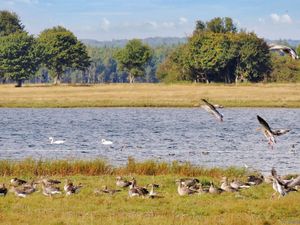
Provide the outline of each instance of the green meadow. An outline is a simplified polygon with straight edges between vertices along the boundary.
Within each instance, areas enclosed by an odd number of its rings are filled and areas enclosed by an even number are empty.
[[[272,185],[265,183],[237,193],[223,193],[219,195],[204,194],[187,196],[178,196],[175,179],[186,177],[195,177],[206,183],[213,181],[219,185],[221,177],[226,176],[230,179],[237,178],[241,180],[246,180],[246,176],[255,172],[237,168],[211,169],[192,166],[188,163],[182,164],[175,162],[169,164],[161,162],[148,161],[144,162],[137,162],[130,158],[125,166],[113,167],[101,160],[89,161],[41,161],[27,160],[19,162],[5,161],[0,161],[0,182],[8,184],[10,179],[16,176],[27,180],[36,179],[47,175],[52,178],[60,179],[62,181],[61,188],[66,179],[70,179],[76,184],[80,183],[84,186],[79,193],[71,196],[58,195],[51,198],[42,195],[41,191],[33,193],[25,198],[18,198],[12,193],[0,198],[0,224],[10,225],[17,224],[28,224],[33,225],[38,224],[49,225],[86,224],[186,224],[256,224],[300,224],[300,218],[299,204],[300,198],[300,193],[291,193],[285,197],[270,199],[273,192]],[[94,194],[94,189],[101,189],[104,184],[111,188],[115,188],[115,178],[118,174],[128,178],[133,176],[137,179],[138,185],[143,186],[153,182],[161,185],[156,191],[162,198],[153,199],[136,197],[137,198],[129,198],[127,188],[114,195],[100,194]]]

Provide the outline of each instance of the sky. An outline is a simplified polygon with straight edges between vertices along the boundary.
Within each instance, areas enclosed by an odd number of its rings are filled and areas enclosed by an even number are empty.
[[[253,31],[260,37],[270,39],[295,39],[300,40],[300,0],[198,0],[0,0],[0,10],[8,10],[17,13],[26,29],[30,34],[38,35],[44,29],[59,25],[63,26],[70,30],[80,39],[110,40],[155,37],[185,37],[191,35],[195,26],[195,21],[199,20],[208,21],[216,17],[231,17],[238,28],[242,28],[248,31]]]

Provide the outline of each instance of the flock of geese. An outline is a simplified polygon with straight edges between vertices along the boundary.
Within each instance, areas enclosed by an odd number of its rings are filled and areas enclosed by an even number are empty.
[[[278,192],[278,198],[286,195],[292,191],[297,191],[300,187],[300,176],[288,180],[283,178],[277,174],[276,170],[272,168],[270,176],[266,177],[262,175],[252,175],[248,176],[246,183],[236,179],[229,181],[227,177],[222,177],[219,188],[213,182],[201,181],[196,178],[182,178],[175,180],[177,187],[177,193],[181,196],[197,194],[220,194],[224,192],[237,193],[242,189],[247,189],[253,186],[259,185],[265,182],[268,183],[272,183],[272,186],[275,192],[272,194],[271,198],[275,197]],[[36,192],[42,192],[43,195],[50,197],[57,195],[65,194],[67,196],[73,195],[79,192],[84,186],[80,183],[74,186],[73,182],[68,179],[62,189],[57,185],[61,185],[61,181],[47,178],[42,178],[36,181],[27,182],[27,181],[17,178],[10,179],[9,190],[5,184],[0,185],[0,196],[6,196],[8,192],[14,193],[17,197],[24,198]],[[105,194],[113,195],[127,188],[128,193],[128,197],[163,198],[164,196],[154,191],[162,185],[153,183],[143,186],[138,186],[135,178],[133,177],[129,180],[125,179],[122,177],[118,176],[115,183],[117,187],[123,189],[117,189],[109,188],[105,185],[102,189],[94,189],[94,195]]]

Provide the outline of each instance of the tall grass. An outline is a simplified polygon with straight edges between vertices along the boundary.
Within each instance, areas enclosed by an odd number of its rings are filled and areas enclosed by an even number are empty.
[[[0,176],[46,176],[44,175],[53,176],[63,176],[86,175],[90,176],[103,175],[147,175],[167,175],[190,176],[196,176],[219,177],[223,176],[234,177],[244,176],[248,171],[239,168],[231,167],[225,169],[217,168],[207,168],[195,166],[189,163],[180,163],[176,161],[170,163],[162,162],[158,162],[150,160],[143,162],[138,162],[132,158],[128,158],[127,164],[125,166],[113,167],[103,160],[98,159],[89,161],[81,160],[38,160],[28,159],[21,161],[0,160]]]

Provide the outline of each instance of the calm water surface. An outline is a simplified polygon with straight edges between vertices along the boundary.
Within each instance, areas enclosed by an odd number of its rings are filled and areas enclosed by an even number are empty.
[[[103,158],[113,165],[125,164],[129,155],[139,160],[151,159],[170,162],[176,160],[184,162],[188,161],[194,164],[208,167],[251,166],[264,172],[269,171],[272,166],[276,167],[280,173],[295,172],[300,172],[300,109],[229,108],[220,110],[224,115],[224,122],[220,123],[212,116],[202,109],[196,108],[189,109],[165,108],[101,108],[99,109],[0,109],[0,159],[20,160],[26,158],[48,159],[77,158],[86,159]],[[269,148],[266,140],[261,132],[256,130],[259,126],[256,115],[260,115],[267,120],[272,128],[288,128],[293,129],[288,134],[278,137],[274,149]],[[65,144],[59,145],[50,144],[49,138],[51,135],[56,140],[65,140]],[[113,145],[107,146],[101,144],[101,138],[113,141]]]

